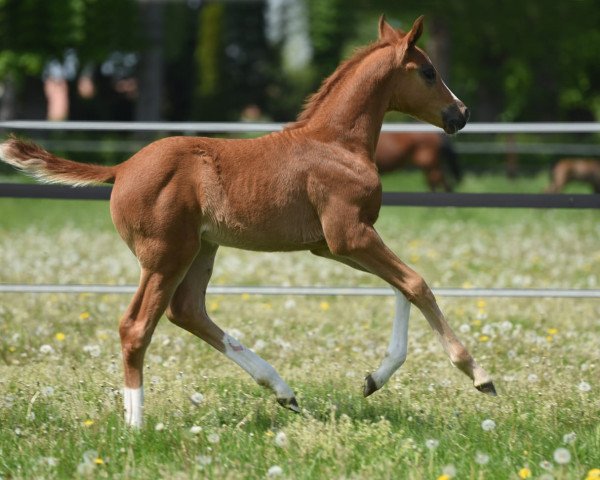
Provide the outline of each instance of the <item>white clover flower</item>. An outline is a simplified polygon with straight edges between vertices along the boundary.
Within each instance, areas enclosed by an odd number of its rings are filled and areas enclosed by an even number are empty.
[[[202,431],[202,427],[200,426],[195,425],[191,427],[189,431],[193,434],[198,434]]]
[[[268,469],[267,476],[271,478],[271,477],[275,477],[279,476],[283,474],[283,469],[279,466],[275,465],[273,466],[272,466]]]
[[[190,397],[191,402],[195,405],[198,406],[203,402],[204,398],[203,394],[202,394],[198,392],[194,392]]]
[[[590,391],[591,389],[591,385],[588,383],[584,381],[582,381],[578,384],[578,388],[580,391],[585,393]]]
[[[208,465],[212,463],[212,457],[207,455],[200,455],[196,457],[197,463],[203,466],[204,466]]]
[[[41,354],[52,354],[55,352],[52,346],[47,344],[45,344],[41,346],[39,350]]]
[[[220,439],[220,435],[217,433],[212,433],[207,436],[207,438],[208,442],[214,444],[219,443]]]
[[[427,439],[425,443],[426,447],[430,450],[432,450],[436,449],[439,445],[439,440],[435,439]]]
[[[274,441],[275,445],[281,448],[286,448],[288,444],[287,437],[287,436],[284,431],[279,431],[276,435]]]
[[[577,437],[576,433],[574,432],[570,432],[564,435],[563,436],[563,443],[567,444],[571,444],[574,443]]]
[[[464,334],[468,333],[472,330],[471,329],[470,325],[465,323],[466,324],[461,324],[459,327],[459,331]]]
[[[160,431],[164,430],[165,426],[164,423],[160,422],[155,425],[155,431]]]
[[[485,419],[481,424],[481,428],[485,431],[490,431],[495,429],[496,428],[496,424],[494,420],[490,419]]]
[[[46,386],[41,389],[41,392],[43,396],[48,397],[53,395],[55,390],[54,389],[52,386]]]
[[[539,378],[536,374],[533,373],[528,375],[527,380],[530,383],[534,383],[538,382]]]
[[[569,451],[565,448],[559,447],[561,448],[557,448],[554,452],[553,457],[556,463],[563,465],[569,463],[571,459],[571,455]]]
[[[480,465],[484,465],[488,463],[490,459],[489,455],[485,453],[478,451],[475,456],[475,462]]]

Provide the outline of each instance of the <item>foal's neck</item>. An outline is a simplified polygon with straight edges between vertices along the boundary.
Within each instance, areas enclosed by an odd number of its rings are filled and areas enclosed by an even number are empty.
[[[328,140],[341,143],[347,148],[373,159],[384,116],[389,107],[391,92],[390,86],[394,55],[393,47],[385,46],[371,52],[346,75],[319,104],[312,115],[307,120],[304,125],[308,131],[315,131],[320,138],[324,137]]]

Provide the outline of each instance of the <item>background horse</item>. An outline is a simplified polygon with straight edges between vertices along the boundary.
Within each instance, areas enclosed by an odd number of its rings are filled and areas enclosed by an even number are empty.
[[[98,182],[114,183],[109,205],[115,228],[138,259],[141,270],[139,286],[119,325],[125,377],[124,401],[126,422],[139,427],[142,423],[144,357],[156,326],[164,312],[172,322],[201,338],[248,372],[258,384],[272,389],[280,404],[298,412],[299,408],[293,391],[270,364],[217,326],[206,312],[205,299],[217,249],[222,245],[257,251],[282,251],[305,250],[381,277],[396,290],[396,312],[388,352],[377,370],[366,377],[363,388],[365,397],[382,387],[406,359],[408,319],[410,303],[416,304],[437,334],[452,363],[471,378],[476,389],[493,395],[495,391],[490,376],[476,362],[452,331],[425,280],[397,257],[384,243],[374,227],[381,205],[382,187],[373,158],[384,116],[387,110],[398,110],[439,127],[451,135],[464,127],[469,117],[468,109],[444,84],[426,54],[415,45],[424,30],[421,16],[408,33],[393,29],[382,17],[379,23],[379,40],[363,49],[339,66],[311,98],[297,121],[281,131],[254,139],[225,139],[194,137],[171,137],[154,142],[117,166],[82,164],[57,157],[38,146],[12,138],[0,145],[0,159],[44,180],[80,185]]]
[[[587,183],[592,186],[594,193],[600,193],[600,160],[576,158],[574,159],[569,158],[562,159],[556,163],[551,172],[551,184],[547,187],[546,192],[551,193],[560,193],[566,184],[573,181],[577,181]]]
[[[375,158],[376,164],[380,173],[385,173],[409,166],[417,167],[423,171],[428,186],[431,191],[441,190],[449,192],[453,190],[452,182],[448,181],[444,172],[445,163],[457,183],[462,179],[462,171],[459,164],[457,155],[448,137],[440,134],[423,132],[387,132],[381,134],[377,147]]]

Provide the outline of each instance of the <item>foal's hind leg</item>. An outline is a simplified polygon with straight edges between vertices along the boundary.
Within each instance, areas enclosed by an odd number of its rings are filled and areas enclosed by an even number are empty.
[[[219,328],[210,318],[206,311],[205,304],[206,288],[211,276],[214,260],[218,246],[203,241],[200,251],[184,279],[178,287],[167,309],[167,317],[174,323],[204,340],[237,364],[253,377],[259,385],[269,388],[275,393],[280,404],[299,413],[299,408],[293,392],[270,364]]]
[[[476,388],[485,393],[495,395],[495,390],[491,379],[487,372],[478,365],[468,351],[456,336],[442,314],[430,289],[421,276],[412,270],[387,248],[373,227],[363,223],[347,224],[349,215],[340,215],[338,210],[333,216],[323,216],[323,228],[330,251],[335,255],[348,258],[389,283],[420,309],[431,326],[438,334],[443,347],[453,364],[472,379]],[[372,393],[379,386],[371,374],[365,380],[365,395]]]
[[[137,427],[142,426],[143,390],[143,363],[146,350],[150,343],[153,332],[174,291],[194,256],[196,249],[179,248],[179,251],[168,252],[158,251],[151,254],[147,249],[144,256],[153,260],[147,261],[140,259],[142,269],[138,289],[120,322],[119,331],[121,339],[125,379],[124,399],[125,419],[127,424]]]

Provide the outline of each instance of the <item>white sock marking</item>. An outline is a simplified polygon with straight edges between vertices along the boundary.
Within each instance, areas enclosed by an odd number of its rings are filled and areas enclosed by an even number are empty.
[[[408,328],[408,323],[410,311],[410,303],[400,291],[394,289],[396,298],[395,307],[395,314],[390,341],[386,355],[378,369],[371,375],[377,386],[379,388],[387,382],[391,376],[405,361],[407,354]]]
[[[144,402],[143,386],[137,389],[132,389],[125,387],[123,397],[124,401],[125,421],[129,425],[138,428],[142,427],[143,411],[143,400]]]
[[[243,346],[238,340],[225,333],[223,340],[225,347],[225,355],[250,374],[259,385],[268,387],[275,392],[278,398],[289,399],[294,397],[294,394],[290,387],[284,382],[274,368],[257,354]]]

